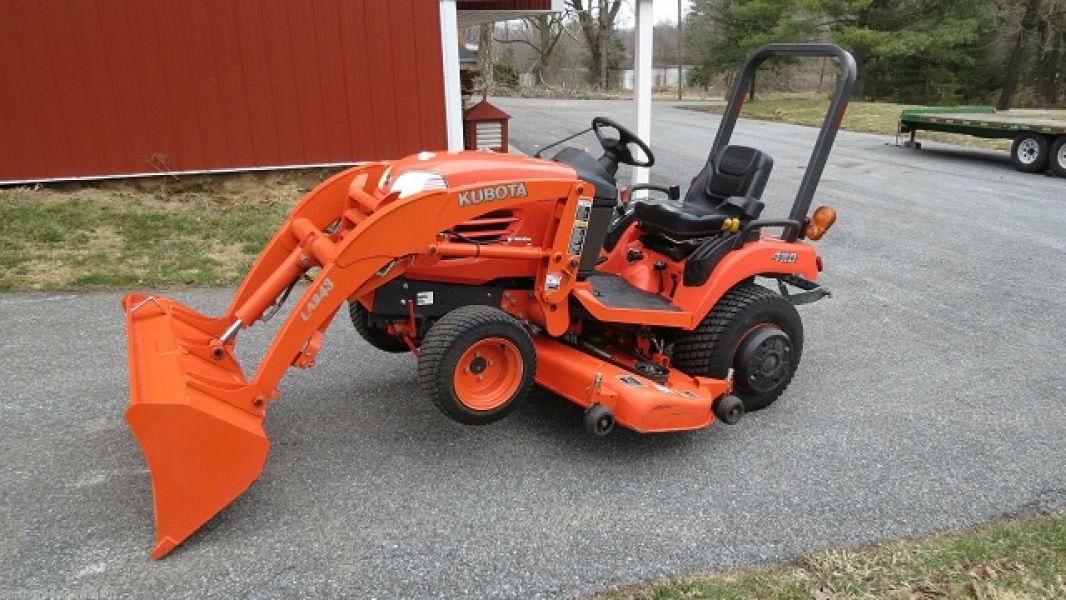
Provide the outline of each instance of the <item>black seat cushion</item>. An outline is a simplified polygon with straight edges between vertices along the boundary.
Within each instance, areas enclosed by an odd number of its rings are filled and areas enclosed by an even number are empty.
[[[718,206],[730,197],[739,197],[761,199],[774,164],[771,157],[757,149],[741,146],[727,146],[710,158],[704,168],[693,182],[684,200],[685,205],[701,205],[708,208]]]
[[[740,146],[728,146],[710,157],[709,161],[694,181],[682,204],[668,201],[643,201],[635,205],[635,216],[649,232],[660,233],[680,238],[704,237],[720,233],[723,218],[757,219],[764,206],[760,200],[773,166],[773,159],[757,149]]]
[[[678,202],[645,200],[636,203],[633,210],[637,221],[643,223],[646,229],[684,238],[711,235],[721,232],[723,213],[716,208],[708,208],[697,204],[691,205],[682,205]]]

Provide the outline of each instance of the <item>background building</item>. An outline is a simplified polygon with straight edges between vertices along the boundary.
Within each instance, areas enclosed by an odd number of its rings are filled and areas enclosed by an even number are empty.
[[[0,1],[0,183],[339,164],[400,156],[424,149],[462,146],[458,26],[518,17],[561,8],[561,0],[199,0],[176,2],[137,0],[81,0],[61,2]]]

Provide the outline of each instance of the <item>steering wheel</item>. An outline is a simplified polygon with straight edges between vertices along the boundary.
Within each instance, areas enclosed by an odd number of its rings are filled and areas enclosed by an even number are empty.
[[[634,133],[611,119],[604,117],[595,117],[592,122],[592,128],[607,157],[616,163],[625,164],[638,167],[652,167],[655,163],[655,158],[649,146]],[[647,159],[643,161],[638,161],[629,145],[637,146]]]

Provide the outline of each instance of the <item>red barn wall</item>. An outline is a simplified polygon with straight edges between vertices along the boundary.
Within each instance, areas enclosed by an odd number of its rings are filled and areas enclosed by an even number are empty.
[[[338,163],[394,157],[447,145],[438,0],[0,0],[0,181],[7,181]]]
[[[521,10],[546,11],[552,9],[552,0],[459,0],[457,3],[458,10]]]

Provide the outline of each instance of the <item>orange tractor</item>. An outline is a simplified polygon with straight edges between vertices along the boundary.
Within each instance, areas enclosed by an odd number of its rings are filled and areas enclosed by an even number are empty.
[[[125,298],[132,402],[126,417],[148,461],[154,494],[158,538],[152,556],[160,559],[245,490],[262,472],[269,445],[263,429],[264,413],[288,367],[312,368],[330,322],[346,306],[357,333],[382,351],[415,353],[421,391],[450,418],[469,424],[493,423],[515,409],[535,382],[585,408],[585,427],[602,436],[618,425],[644,433],[700,429],[718,420],[734,424],[745,412],[769,406],[786,389],[801,358],[804,331],[795,306],[827,295],[815,281],[823,265],[815,249],[802,238],[820,239],[836,218],[831,208],[807,214],[855,80],[855,64],[849,53],[829,45],[770,45],[754,54],[741,72],[708,160],[681,202],[678,187],[635,186],[620,192],[615,176],[620,164],[652,166],[653,152],[636,135],[608,119],[596,118],[591,126],[604,150],[598,159],[577,148],[561,149],[552,160],[477,152],[424,153],[395,161],[363,164],[330,178],[302,199],[262,253],[224,315],[210,318],[162,296],[131,295]],[[759,150],[728,144],[756,67],[774,55],[836,57],[843,72],[788,219],[761,220],[761,196],[774,163]],[[290,311],[253,376],[247,379],[233,352],[238,333],[274,314],[304,276],[312,280]],[[756,284],[757,277],[776,283],[776,290]],[[649,192],[666,196],[656,200],[635,198]]]

